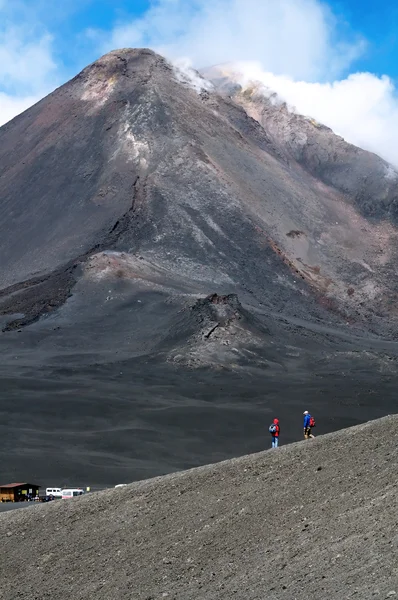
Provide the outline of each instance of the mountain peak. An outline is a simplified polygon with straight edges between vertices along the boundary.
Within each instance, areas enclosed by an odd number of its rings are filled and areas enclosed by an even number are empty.
[[[110,93],[117,88],[121,81],[134,80],[137,84],[147,82],[160,71],[171,73],[172,68],[165,59],[151,50],[146,48],[124,48],[114,50],[104,55],[81,71],[71,82],[83,85],[82,96],[83,100],[88,100],[107,99]]]
[[[94,68],[101,69],[106,69],[119,71],[120,67],[127,68],[133,64],[136,66],[138,65],[145,66],[143,65],[152,66],[158,64],[166,65],[167,63],[166,59],[149,48],[119,48],[111,51],[103,55],[98,59],[86,67],[83,72]]]

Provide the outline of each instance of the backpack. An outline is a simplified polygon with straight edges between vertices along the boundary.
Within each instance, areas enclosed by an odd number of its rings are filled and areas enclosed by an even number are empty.
[[[314,417],[311,416],[310,418],[309,427],[315,427],[316,423]]]
[[[276,425],[274,423],[269,426],[269,432],[272,434],[276,433],[277,429]]]

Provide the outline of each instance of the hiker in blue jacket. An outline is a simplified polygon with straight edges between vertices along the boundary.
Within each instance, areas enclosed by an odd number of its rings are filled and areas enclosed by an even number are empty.
[[[304,439],[308,439],[316,437],[313,435],[311,430],[315,423],[315,421],[308,411],[307,410],[303,412],[304,417],[304,421],[303,425],[304,429]]]

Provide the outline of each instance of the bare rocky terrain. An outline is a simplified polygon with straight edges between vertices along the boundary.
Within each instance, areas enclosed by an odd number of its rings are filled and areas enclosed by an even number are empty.
[[[86,600],[93,598],[112,600],[116,598],[187,600],[268,600],[318,598],[323,600],[392,598],[398,595],[397,483],[396,479],[398,416],[386,418],[281,448],[146,481],[68,501],[64,501],[0,515],[0,533],[3,545],[0,566],[0,595],[3,600],[13,600],[27,596],[39,600],[50,598]]]
[[[109,53],[0,130],[0,404],[2,481],[32,480],[45,485],[111,485],[171,472],[261,450],[269,444],[267,425],[277,415],[281,421],[283,444],[300,439],[303,408],[313,411],[322,434],[396,411],[397,351],[397,218],[398,178],[394,169],[378,157],[348,144],[330,130],[269,100],[255,85],[247,89],[237,87],[230,74],[206,73],[213,82],[182,72],[151,50],[122,49]]]

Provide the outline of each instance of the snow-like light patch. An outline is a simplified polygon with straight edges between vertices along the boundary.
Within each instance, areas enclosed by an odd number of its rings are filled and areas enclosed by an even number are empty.
[[[118,137],[119,143],[112,156],[112,161],[122,152],[127,156],[127,160],[137,163],[143,168],[146,168],[149,154],[149,144],[144,140],[139,139],[136,134],[132,131],[131,124],[126,120],[120,124]]]
[[[98,73],[96,77],[90,77],[84,84],[84,90],[82,96],[82,100],[93,103],[95,108],[99,108],[103,106],[109,98],[114,88],[118,78],[114,76],[108,79],[104,79],[98,78]]]
[[[216,232],[220,235],[222,235],[224,238],[227,237],[220,227],[219,226],[209,215],[206,215],[205,218],[206,223]]]
[[[359,286],[356,293],[360,295],[371,301],[376,299],[377,295],[378,297],[382,291],[379,285],[375,281],[371,280],[367,280],[360,288]]]

